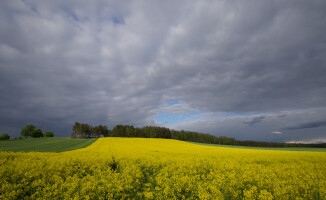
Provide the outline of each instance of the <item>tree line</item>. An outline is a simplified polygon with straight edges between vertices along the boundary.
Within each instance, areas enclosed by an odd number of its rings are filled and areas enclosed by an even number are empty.
[[[311,147],[326,148],[326,143],[316,144],[292,143],[267,142],[255,141],[243,141],[237,140],[233,138],[222,136],[216,136],[205,133],[194,132],[190,131],[181,130],[181,131],[174,130],[170,130],[169,128],[153,126],[147,126],[139,128],[131,125],[116,125],[111,131],[107,126],[103,125],[92,126],[86,123],[75,122],[72,129],[71,137],[75,138],[79,138],[108,137],[129,137],[152,138],[158,138],[173,139],[191,142],[205,143],[210,144],[231,145],[240,146],[263,147]],[[29,124],[24,127],[21,131],[21,135],[26,138],[31,137],[35,138],[38,137],[53,137],[54,135],[52,131],[46,131],[43,133],[41,129],[37,129],[33,124]],[[8,134],[4,134],[0,136],[0,140],[9,140],[10,136]]]
[[[135,127],[131,125],[116,125],[112,130],[108,130],[106,126],[99,125],[97,129],[93,128],[89,125],[76,122],[73,128],[73,135],[79,137],[77,136],[88,137],[99,137],[102,135],[105,137],[129,137],[152,138],[160,138],[173,139],[192,142],[205,143],[210,144],[231,145],[240,146],[263,147],[313,147],[326,148],[326,143],[320,144],[287,143],[266,142],[252,141],[240,141],[233,138],[222,136],[218,137],[210,134],[188,131],[183,130],[179,131],[175,130],[171,130],[165,127],[147,126],[141,128]],[[80,131],[76,131],[76,127],[79,127]],[[75,134],[78,132],[79,134]]]
[[[268,142],[250,141],[240,141],[233,138],[222,136],[218,137],[210,134],[189,131],[181,130],[182,131],[171,130],[167,128],[163,127],[147,126],[140,128],[135,128],[134,126],[126,125],[118,125],[114,127],[109,136],[114,137],[132,137],[155,138],[160,138],[173,139],[185,141],[202,143],[213,144],[230,145],[241,146],[264,147],[326,147],[326,144],[319,144],[285,143]]]
[[[204,143],[215,144],[222,144],[233,145],[235,140],[234,138],[230,138],[222,136],[223,137],[218,137],[208,134],[196,132],[187,131],[183,130],[179,131],[175,130],[171,130],[165,127],[147,126],[141,128],[137,128],[133,126],[127,125],[116,125],[112,130],[109,136],[112,137],[131,137],[154,138],[158,138],[173,139],[185,141]]]
[[[183,130],[179,131],[175,130],[171,130],[165,127],[147,126],[141,128],[135,127],[131,125],[116,125],[111,131],[107,126],[103,125],[92,126],[86,123],[75,122],[72,129],[71,137],[75,138],[79,138],[108,137],[129,137],[152,138],[158,138],[173,139],[191,142],[205,143],[210,144],[231,145],[240,146],[263,147],[311,147],[326,148],[326,143],[316,144],[292,143],[267,142],[255,141],[243,141],[237,140],[233,138],[222,136],[218,137],[210,134],[188,131]],[[54,135],[52,131],[46,131],[43,133],[41,129],[36,129],[33,124],[29,124],[24,127],[21,131],[21,135],[26,138],[29,137],[37,138],[38,137],[53,137]],[[0,136],[0,140],[9,140],[10,136],[8,134],[4,134]]]

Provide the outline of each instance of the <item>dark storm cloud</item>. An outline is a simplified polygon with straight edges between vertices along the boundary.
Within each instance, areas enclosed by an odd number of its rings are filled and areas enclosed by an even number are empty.
[[[265,117],[266,116],[258,116],[260,117],[255,117],[251,119],[248,121],[247,121],[242,122],[250,126],[254,125],[261,122]]]
[[[274,111],[292,108],[307,108],[317,106],[325,106],[325,91],[326,81],[324,77],[326,73],[325,50],[324,46],[325,42],[325,15],[321,7],[325,8],[324,2],[314,3],[301,1],[289,7],[284,7],[280,4],[258,3],[254,6],[247,2],[237,3],[238,7],[226,6],[224,11],[231,16],[219,17],[213,17],[209,10],[194,16],[189,27],[184,27],[184,35],[174,44],[187,45],[187,50],[171,54],[178,55],[180,62],[171,64],[176,68],[190,69],[175,90],[175,94],[184,99],[188,99],[195,105],[209,110],[222,111]],[[207,26],[202,27],[202,19]],[[215,33],[211,37],[206,33]],[[255,8],[255,12],[250,11]],[[211,30],[213,26],[216,30]],[[180,76],[175,78],[180,80]]]
[[[301,123],[294,126],[291,126],[283,128],[282,130],[292,130],[303,129],[312,128],[316,128],[324,126],[326,126],[326,121],[317,121],[313,122]]]
[[[27,1],[1,1],[0,6],[0,131],[18,132],[25,124],[30,123],[57,131],[59,135],[69,135],[72,124],[77,121],[95,124],[103,123],[112,126],[118,123],[139,125],[155,125],[153,118],[159,113],[177,109],[181,112],[192,110],[209,115],[201,116],[201,123],[189,121],[175,125],[188,130],[202,129],[204,124],[210,133],[218,134],[218,130],[223,130],[223,134],[242,138],[269,140],[269,134],[280,140],[294,139],[284,132],[281,136],[272,133],[295,123],[294,112],[298,115],[301,121],[306,121],[302,116],[311,116],[315,122],[324,119],[322,111],[326,105],[326,35],[326,4],[324,0],[308,1],[303,0],[277,1],[260,1],[256,0],[242,1],[162,1],[158,2],[138,1],[118,2],[98,1],[55,1],[47,2],[43,1],[25,0]],[[322,137],[320,127],[310,138],[296,129],[291,132],[299,131],[297,140]],[[223,112],[241,113],[239,117],[213,118],[214,114]],[[164,106],[166,102],[176,99],[183,103],[173,107]],[[246,112],[253,113],[275,113],[270,115],[245,116]]]

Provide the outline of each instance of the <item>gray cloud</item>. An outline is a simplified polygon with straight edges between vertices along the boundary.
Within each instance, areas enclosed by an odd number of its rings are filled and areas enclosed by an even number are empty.
[[[293,126],[289,126],[282,129],[283,130],[293,130],[300,129],[315,128],[319,127],[326,126],[326,121],[313,121],[315,122],[311,122],[301,123]]]
[[[323,0],[311,1],[298,0],[265,2],[255,0],[243,1],[218,1],[214,2],[178,1],[151,2],[139,1],[116,2],[62,1],[44,2],[29,0],[25,1],[4,1],[0,3],[0,132],[9,131],[13,135],[18,135],[21,128],[29,122],[46,129],[51,129],[61,136],[69,135],[72,124],[76,121],[113,126],[118,123],[131,124],[138,126],[155,125],[153,117],[160,112],[199,111],[210,113],[211,117],[203,117],[201,123],[190,121],[176,125],[187,130],[205,130],[202,124],[207,126],[206,131],[216,134],[222,133],[227,136],[265,140],[290,140],[318,139],[324,127],[318,127],[318,131],[305,133],[300,129],[291,130],[291,134],[297,134],[294,139],[285,132],[281,135],[268,136],[272,132],[305,120],[302,116],[312,116],[312,121],[321,121],[323,116],[322,110],[326,107],[326,66],[326,13],[326,4]],[[240,113],[238,116],[212,119],[215,113]],[[166,107],[166,102],[177,98],[182,104]],[[244,116],[248,113],[276,113],[267,115]]]
[[[248,121],[247,121],[242,122],[248,125],[251,126],[255,124],[259,123],[266,117],[264,116],[258,116],[260,117],[255,117],[251,119]]]

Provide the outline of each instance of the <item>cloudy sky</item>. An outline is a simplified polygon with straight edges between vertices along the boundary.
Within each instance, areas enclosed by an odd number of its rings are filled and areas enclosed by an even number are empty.
[[[0,2],[0,134],[8,133],[12,136],[19,136],[21,129],[27,124],[32,123],[43,130],[52,130],[56,136],[69,136],[75,121],[92,124],[106,124],[111,128],[117,124],[128,124],[138,126],[153,125],[208,133],[220,136],[234,137],[241,140],[278,141],[282,142],[295,141],[317,142],[326,140],[326,0],[274,0],[264,1],[258,0],[176,1],[67,1],[59,0],[55,1],[17,0]]]

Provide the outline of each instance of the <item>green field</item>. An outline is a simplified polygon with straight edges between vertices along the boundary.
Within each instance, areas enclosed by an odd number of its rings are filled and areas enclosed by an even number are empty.
[[[69,151],[77,149],[86,147],[96,141],[96,138],[90,139],[74,139],[67,137],[57,137],[49,138],[43,137],[45,138],[31,138],[20,140],[18,140],[0,141],[0,151],[9,151],[20,152],[18,151],[29,152],[33,151],[42,152],[58,152]]]
[[[201,145],[211,146],[222,147],[234,148],[249,149],[266,150],[273,150],[290,151],[305,151],[322,152],[326,152],[326,148],[319,148],[301,147],[256,147],[242,146],[226,145],[208,144],[204,143],[190,142],[191,143]]]

